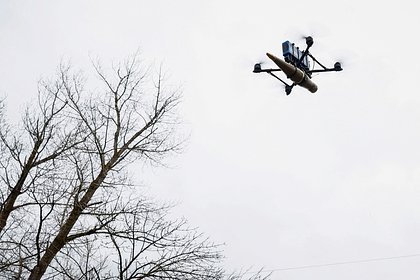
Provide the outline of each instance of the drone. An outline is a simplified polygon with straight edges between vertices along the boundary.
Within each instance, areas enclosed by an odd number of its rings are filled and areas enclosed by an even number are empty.
[[[262,73],[264,72],[269,74],[280,81],[285,85],[286,96],[290,94],[294,86],[298,85],[308,90],[313,93],[317,92],[318,87],[311,79],[313,73],[331,72],[334,71],[338,72],[343,70],[340,62],[336,62],[332,68],[327,68],[316,59],[309,51],[314,42],[313,37],[309,36],[305,37],[306,43],[306,49],[303,51],[299,50],[299,47],[295,46],[295,44],[288,41],[283,42],[282,47],[284,60],[281,59],[269,53],[265,54],[280,68],[276,69],[261,69],[261,63],[255,63],[253,73]],[[286,75],[293,83],[290,85],[273,73],[277,71],[283,71]],[[313,63],[312,70],[311,67],[311,63]],[[315,69],[316,64],[318,67]]]

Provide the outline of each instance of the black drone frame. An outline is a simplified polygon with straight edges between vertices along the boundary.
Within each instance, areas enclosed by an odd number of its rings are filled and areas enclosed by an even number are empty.
[[[333,68],[328,68],[318,61],[309,51],[310,47],[314,44],[313,37],[309,36],[305,38],[306,40],[306,48],[302,55],[297,63],[291,63],[296,67],[303,71],[310,79],[313,73],[331,72],[334,71],[338,72],[343,70],[340,62],[335,62]],[[287,95],[289,95],[296,83],[290,85],[272,72],[283,71],[279,68],[275,69],[261,69],[261,62],[254,65],[253,73],[257,73],[266,72],[281,82],[285,85],[285,90]],[[306,56],[309,56],[315,63],[321,67],[321,69],[317,69],[309,70],[304,67],[302,63]]]

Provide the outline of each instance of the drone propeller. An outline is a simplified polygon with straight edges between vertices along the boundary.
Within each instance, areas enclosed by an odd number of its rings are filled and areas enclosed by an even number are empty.
[[[334,69],[337,71],[341,71],[343,70],[342,66],[342,62],[337,61],[337,62],[334,63]]]
[[[265,48],[256,48],[258,49],[254,49],[248,50],[248,53],[247,53],[242,56],[243,58],[243,63],[248,65],[249,66],[251,64],[258,64],[263,65],[267,63],[268,63],[269,59],[265,56],[266,50]]]
[[[313,45],[314,41],[312,36],[302,36],[302,39],[305,39],[306,45],[310,47]]]
[[[238,67],[247,71],[253,67],[255,67],[255,65],[259,65],[262,69],[268,62],[268,59],[267,59],[263,56],[265,53],[264,49],[263,51],[262,49],[259,53],[255,52],[250,53],[242,55],[243,56],[238,57],[237,63]]]
[[[262,66],[263,65],[267,64],[267,61],[265,60],[261,60],[257,62],[254,64],[258,64]]]
[[[301,41],[306,42],[310,36],[315,42],[315,44],[317,49],[324,49],[325,44],[322,40],[329,36],[330,32],[328,27],[321,25],[318,23],[314,23],[304,27],[296,27],[291,29],[288,35],[290,35],[285,38],[290,38],[292,42],[295,42],[303,48]]]
[[[335,51],[335,53],[334,55],[334,51],[332,53],[332,57],[336,57],[336,63],[339,63],[344,70],[344,68],[348,69],[353,67],[353,63],[355,60],[355,55],[350,52],[346,52],[346,51],[340,50],[341,51]]]
[[[266,63],[263,61],[260,62],[258,62],[254,64],[254,68],[253,72],[256,73],[257,73],[261,72],[262,68],[262,65]]]

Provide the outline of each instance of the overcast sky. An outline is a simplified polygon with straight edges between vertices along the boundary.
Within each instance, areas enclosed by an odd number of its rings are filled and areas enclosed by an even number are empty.
[[[420,272],[420,257],[404,258],[362,263],[287,270],[281,269],[313,265],[420,254],[420,97],[418,87],[420,71],[417,57],[419,16],[416,1],[307,0],[299,1],[195,1],[191,0],[117,1],[16,1],[1,0],[0,5],[0,95],[8,97],[9,116],[18,116],[26,101],[36,97],[36,84],[40,77],[51,76],[62,59],[70,59],[75,67],[90,71],[89,56],[99,57],[105,64],[125,58],[139,49],[147,63],[164,64],[172,83],[182,85],[184,102],[180,111],[186,131],[191,134],[186,152],[167,161],[173,168],[145,169],[138,167],[138,184],[145,184],[144,191],[162,201],[176,202],[175,215],[183,216],[218,243],[225,243],[226,265],[229,269],[248,268],[274,270],[272,279],[307,279],[340,280],[369,279],[417,279]],[[288,39],[304,47],[303,35],[313,35],[315,42],[311,52],[325,64],[331,65],[337,60],[343,61],[344,72],[317,75],[312,78],[319,86],[315,95],[296,87],[290,96],[286,96],[280,83],[267,75],[252,73],[253,64],[264,58],[267,67],[275,67],[263,57],[268,51],[281,57],[281,43]]]

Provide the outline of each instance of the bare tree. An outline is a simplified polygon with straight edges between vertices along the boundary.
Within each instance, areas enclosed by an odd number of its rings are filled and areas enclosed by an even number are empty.
[[[194,230],[187,227],[184,221],[172,221],[166,218],[166,207],[157,208],[152,204],[142,200],[132,199],[133,203],[120,204],[113,211],[118,213],[111,222],[103,217],[97,216],[99,228],[95,235],[85,236],[82,243],[75,240],[68,245],[66,254],[61,254],[52,265],[57,272],[67,273],[67,277],[77,279],[81,276],[94,275],[94,279],[219,279],[223,271],[217,266],[221,256],[217,246],[210,242]],[[107,254],[101,256],[97,254],[95,259],[89,259],[85,257],[90,255],[88,251],[98,247]],[[80,256],[71,262],[69,256]],[[108,266],[100,265],[104,263]]]
[[[9,279],[191,279],[240,279],[238,275],[227,275],[220,266],[221,254],[219,247],[210,242],[195,230],[187,227],[185,221],[174,221],[166,217],[168,207],[160,207],[144,198],[131,184],[125,168],[132,162],[148,162],[159,165],[168,154],[178,151],[182,142],[174,133],[177,126],[176,110],[180,100],[179,91],[167,86],[163,74],[159,71],[155,80],[147,74],[151,71],[143,68],[137,55],[107,71],[95,63],[94,68],[101,85],[96,93],[85,90],[85,78],[79,73],[73,73],[68,66],[60,66],[56,80],[40,82],[36,109],[27,109],[20,128],[10,127],[4,118],[4,106],[0,102],[0,155],[2,159],[0,166],[0,272]]]
[[[77,144],[75,137],[79,132],[78,127],[64,126],[66,113],[67,103],[59,98],[59,94],[64,85],[60,80],[53,83],[40,83],[39,88],[38,111],[27,110],[23,117],[23,127],[19,130],[12,130],[6,123],[2,113],[1,118],[0,145],[2,160],[0,164],[1,171],[0,175],[2,184],[1,194],[0,217],[0,233],[2,233],[5,227],[11,212],[20,207],[16,205],[18,198],[27,191],[31,184],[30,180],[34,180],[41,175],[37,173],[44,171],[54,165],[55,160]],[[4,105],[0,109],[4,112]]]

